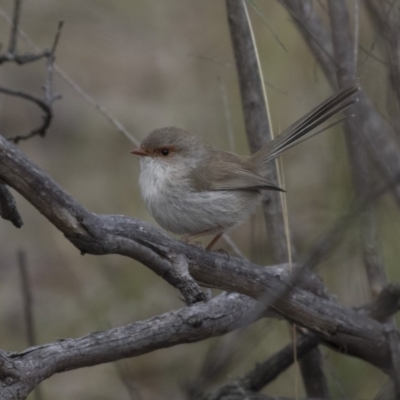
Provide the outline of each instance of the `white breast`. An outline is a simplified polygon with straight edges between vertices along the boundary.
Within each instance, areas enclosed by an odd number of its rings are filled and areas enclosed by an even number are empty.
[[[168,164],[150,157],[142,157],[140,161],[141,171],[139,180],[140,188],[143,199],[147,205],[152,203],[156,203],[165,191],[168,184],[173,178],[173,172]]]

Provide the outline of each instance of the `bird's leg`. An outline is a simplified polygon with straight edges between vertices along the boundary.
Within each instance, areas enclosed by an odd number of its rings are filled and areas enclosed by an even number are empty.
[[[183,236],[181,239],[184,242],[193,244],[197,245],[197,243],[192,241],[194,239],[201,236],[206,235],[216,230],[215,229],[215,228],[211,229],[210,229],[202,231],[196,233]],[[211,250],[212,248],[220,238],[223,234],[224,233],[220,233],[215,236],[206,248],[206,250]]]
[[[211,240],[211,241],[206,248],[206,250],[212,250],[212,248],[222,236],[224,234],[222,233],[218,234]]]

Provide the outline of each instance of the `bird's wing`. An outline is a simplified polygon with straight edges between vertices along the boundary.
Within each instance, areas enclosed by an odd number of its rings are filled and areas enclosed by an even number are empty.
[[[195,186],[203,190],[215,191],[226,190],[269,190],[284,191],[275,184],[255,172],[251,166],[244,160],[233,154],[224,152],[215,152],[215,156],[199,169],[201,174],[194,172],[192,178],[195,182]]]

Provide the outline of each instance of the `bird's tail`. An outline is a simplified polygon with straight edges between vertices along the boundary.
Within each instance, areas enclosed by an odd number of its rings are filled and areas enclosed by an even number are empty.
[[[313,109],[289,127],[283,132],[275,138],[269,142],[262,148],[252,156],[255,163],[261,169],[264,164],[276,158],[289,148],[296,145],[310,137],[304,138],[305,135],[333,116],[356,103],[358,99],[356,95],[359,90],[359,84],[356,82],[342,89],[337,93],[331,96]],[[332,124],[317,132],[315,134],[322,132],[332,126]]]

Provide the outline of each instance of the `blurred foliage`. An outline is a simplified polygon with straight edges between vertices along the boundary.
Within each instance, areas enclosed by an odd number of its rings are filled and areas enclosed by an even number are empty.
[[[55,60],[82,88],[115,115],[139,140],[155,127],[174,125],[196,132],[218,148],[246,154],[248,150],[244,130],[237,80],[223,1],[207,0],[72,0],[66,1],[31,0],[23,2],[21,28],[41,47],[50,47],[59,20],[66,21]],[[182,306],[178,293],[140,264],[118,256],[82,256],[52,225],[20,196],[15,195],[25,226],[18,231],[8,222],[0,221],[0,341],[3,349],[19,351],[26,347],[16,250],[25,249],[33,284],[35,319],[40,344],[62,337],[72,337],[150,317]],[[55,118],[46,138],[19,144],[22,150],[80,202],[94,212],[129,215],[153,222],[144,207],[138,191],[139,162],[128,153],[132,145],[56,74],[55,89],[63,97],[55,106]],[[299,256],[304,255],[321,235],[345,212],[353,196],[345,143],[339,126],[287,152],[283,158],[290,224]],[[250,8],[268,95],[274,130],[279,132],[331,93],[326,80],[288,14],[276,1],[256,1],[269,26]],[[120,362],[134,382],[140,387],[143,399],[184,398],[183,386],[197,377],[208,348],[224,339],[217,338],[206,342],[180,346]],[[369,300],[368,288],[360,255],[358,230],[351,226],[337,247],[324,261],[319,270],[327,286],[346,305],[359,305]],[[130,399],[113,364],[58,374],[42,384],[44,399]],[[385,377],[375,368],[323,348],[330,385],[337,398],[368,398],[383,384]],[[287,344],[291,337],[284,322],[261,321],[240,335],[239,357],[227,370],[223,379],[231,379]],[[398,209],[387,195],[379,201],[379,235],[390,280],[399,280]],[[39,120],[40,114],[36,108],[19,100],[1,96],[0,101],[0,129],[6,135],[28,132]],[[262,218],[256,216],[231,235],[239,247],[257,263],[271,263]],[[40,62],[23,67],[7,64],[0,67],[0,85],[40,94],[45,66]],[[384,66],[360,50],[359,61],[363,85],[375,103],[383,109],[386,95],[382,86],[387,74]],[[294,396],[296,379],[300,383],[299,373],[293,367],[267,388],[268,395]],[[374,55],[383,58],[376,32],[361,8],[360,23],[360,43],[368,49],[375,40]],[[236,148],[230,149],[225,110],[219,78],[226,87]],[[0,39],[3,50],[7,45],[8,25],[1,16]],[[12,0],[0,0],[0,8],[10,15]],[[19,50],[33,50],[20,38]],[[318,12],[327,17],[319,2],[314,2]],[[276,40],[270,29],[279,37],[286,50]]]

